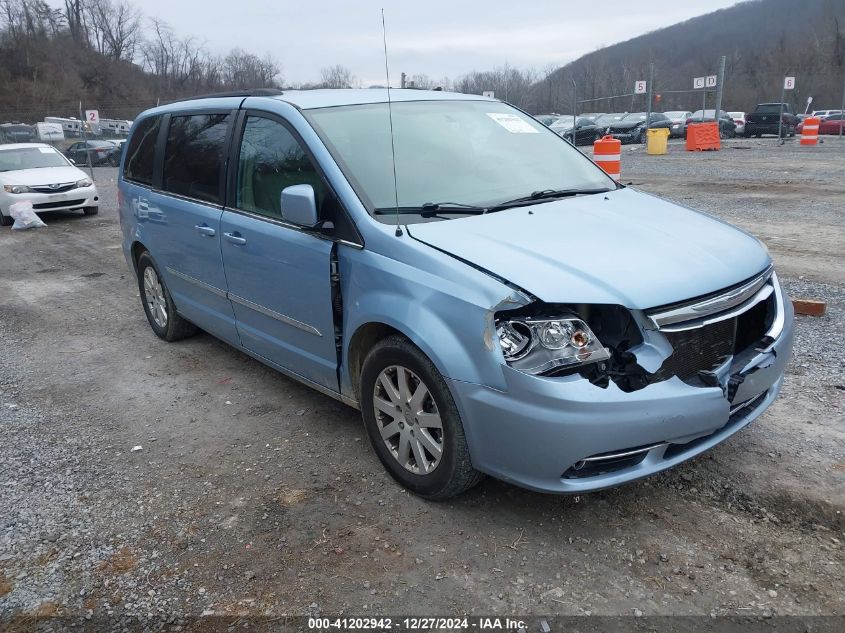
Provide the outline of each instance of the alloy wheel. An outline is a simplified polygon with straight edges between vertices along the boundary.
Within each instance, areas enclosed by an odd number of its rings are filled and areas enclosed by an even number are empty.
[[[444,446],[443,426],[440,414],[429,388],[415,373],[403,366],[391,365],[382,370],[376,380],[373,395],[373,407],[379,432],[390,453],[402,467],[414,474],[427,475],[434,471],[440,463]]]
[[[149,265],[144,271],[143,276],[145,301],[152,317],[155,322],[160,328],[167,328],[167,306],[163,287],[155,270]]]

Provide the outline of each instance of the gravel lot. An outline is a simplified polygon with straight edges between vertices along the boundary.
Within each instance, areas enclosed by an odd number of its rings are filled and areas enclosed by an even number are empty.
[[[641,147],[623,148],[623,182],[716,215],[755,233],[766,242],[791,295],[828,301],[827,316],[798,318],[795,356],[781,397],[763,417],[717,449],[672,471],[620,489],[579,497],[543,496],[490,480],[459,499],[436,505],[411,496],[394,484],[371,452],[357,412],[289,380],[205,334],[174,345],[161,342],[149,329],[119,246],[114,168],[94,170],[104,203],[99,216],[46,213],[47,229],[25,232],[0,231],[0,430],[0,615],[19,616],[114,617],[128,626],[154,622],[180,623],[203,613],[280,617],[285,614],[457,614],[462,613],[706,615],[845,614],[845,248],[845,145],[832,138],[812,150],[764,139],[730,141],[721,152],[687,153],[674,143],[666,156],[647,156]]]

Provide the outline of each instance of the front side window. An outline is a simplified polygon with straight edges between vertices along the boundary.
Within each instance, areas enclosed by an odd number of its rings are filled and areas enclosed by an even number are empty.
[[[164,159],[163,189],[168,192],[212,203],[220,203],[220,186],[226,136],[231,114],[200,114],[199,115],[175,116],[171,117]]]
[[[322,180],[301,144],[285,126],[276,121],[262,117],[248,116],[244,128],[239,157],[237,195],[237,207],[243,210],[274,218],[281,219],[281,191],[287,187],[304,183],[314,187],[318,210],[324,197]]]
[[[574,148],[551,130],[534,119],[503,103],[466,100],[437,100],[392,103],[393,138],[397,187],[394,191],[390,117],[387,103],[330,107],[304,111],[306,116],[321,136],[368,210],[384,220],[384,210],[396,206],[420,209],[425,203],[488,206],[549,189],[612,189],[616,184]],[[405,215],[408,222],[423,221],[421,216]]]
[[[160,126],[160,117],[150,117],[140,122],[128,143],[124,169],[124,177],[129,180],[148,185],[152,185],[153,181],[155,148]]]

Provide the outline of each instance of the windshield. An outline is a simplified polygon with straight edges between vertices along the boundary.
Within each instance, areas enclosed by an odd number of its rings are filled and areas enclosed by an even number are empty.
[[[37,147],[32,147],[12,149],[0,149],[0,171],[10,171],[36,168],[57,167],[63,167],[69,164],[63,156],[51,147]]]
[[[563,116],[553,123],[550,127],[554,130],[568,129],[573,127],[573,116]]]
[[[393,102],[392,115],[395,153],[396,193],[394,189],[389,110],[386,103],[332,107],[305,111],[306,116],[322,138],[368,210],[394,208],[397,195],[399,207],[421,207],[427,203],[448,203],[486,207],[544,190],[616,188],[615,182],[568,143],[534,119],[503,103],[482,101],[444,101]],[[407,220],[419,221],[414,215]]]
[[[600,116],[596,121],[596,124],[601,126],[604,125],[610,125],[623,118],[625,115],[621,113],[617,113],[615,114],[608,114]]]
[[[646,117],[646,112],[641,112],[639,113],[632,113],[625,115],[621,120],[629,122],[636,121],[645,121]]]

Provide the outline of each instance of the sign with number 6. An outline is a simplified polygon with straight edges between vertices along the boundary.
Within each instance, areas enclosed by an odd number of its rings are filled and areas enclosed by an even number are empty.
[[[786,90],[790,90],[794,89],[795,85],[795,77],[785,77],[784,82],[784,89]]]

